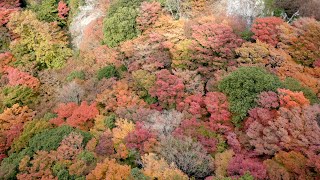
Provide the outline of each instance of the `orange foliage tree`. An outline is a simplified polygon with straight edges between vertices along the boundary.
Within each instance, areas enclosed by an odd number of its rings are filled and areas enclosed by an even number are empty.
[[[135,94],[129,88],[128,84],[123,81],[119,81],[114,85],[113,85],[111,89],[107,89],[102,92],[102,93],[97,95],[96,101],[105,107],[105,110],[110,111],[114,111],[118,108],[122,107],[137,106],[146,106],[146,103],[142,100]]]
[[[312,89],[316,94],[320,92],[320,78],[319,80],[320,74],[320,68],[314,68],[306,67],[296,63],[290,58],[281,65],[280,67],[276,68],[276,73],[280,78],[284,80],[288,77],[291,77],[300,81],[303,85],[308,87]]]
[[[56,155],[58,154],[48,152],[46,151],[37,151],[35,155],[34,154],[32,160],[30,156],[26,156],[20,161],[19,168],[20,173],[17,175],[17,179],[46,179],[55,180],[59,179],[53,175],[52,169],[56,160]]]
[[[86,101],[83,101],[79,107],[76,103],[71,102],[71,103],[66,104],[60,104],[57,109],[54,110],[55,113],[57,113],[58,117],[51,119],[50,122],[54,124],[59,126],[67,124],[68,125],[82,129],[86,129],[86,130],[90,129],[93,125],[93,120],[99,113],[99,112],[96,106],[96,103],[92,103],[90,106]]]
[[[16,61],[14,60],[16,59],[12,56],[14,55],[9,52],[3,52],[5,53],[0,53],[0,72],[3,73],[4,73],[5,69],[9,63]]]
[[[316,178],[317,175],[312,171],[314,171],[314,167],[309,165],[308,162],[310,160],[301,153],[297,151],[291,151],[287,152],[283,151],[281,151],[275,155],[274,158],[264,161],[264,163],[267,167],[267,169],[268,175],[270,179],[278,179],[278,178],[286,180],[293,179],[312,179]]]
[[[311,104],[310,103],[310,101],[304,96],[303,92],[293,92],[289,90],[285,89],[279,89],[277,90],[279,94],[280,104],[281,107],[290,108],[302,106]]]
[[[12,126],[25,123],[26,122],[32,120],[36,113],[36,112],[33,111],[26,106],[20,107],[17,103],[10,108],[5,109],[3,113],[1,114],[0,115],[0,130],[3,131],[10,129]]]
[[[312,66],[314,61],[320,58],[320,50],[319,52],[320,44],[320,23],[314,19],[310,18],[301,18],[293,22],[292,27],[288,24],[284,24],[279,27],[279,35],[280,42],[278,46],[283,49],[287,51],[293,58],[297,62],[305,66]]]
[[[8,150],[15,138],[19,136],[23,129],[23,125],[27,122],[32,120],[35,116],[36,112],[30,109],[26,106],[20,107],[17,103],[10,108],[5,109],[3,113],[1,114],[0,115],[0,137],[1,141],[0,146],[0,159],[5,156],[6,149],[7,150]]]
[[[97,165],[93,171],[86,177],[87,180],[106,179],[127,179],[131,177],[130,172],[131,169],[130,166],[126,165],[121,165],[117,163],[115,159],[110,159],[112,160],[106,159],[102,162],[97,164]]]
[[[124,141],[127,135],[135,129],[135,124],[125,119],[117,119],[115,123],[116,127],[112,129],[112,136],[113,134],[112,140],[114,144],[115,149],[117,153],[115,156],[116,157],[122,159],[128,158],[127,157],[129,152],[125,145],[125,141]]]

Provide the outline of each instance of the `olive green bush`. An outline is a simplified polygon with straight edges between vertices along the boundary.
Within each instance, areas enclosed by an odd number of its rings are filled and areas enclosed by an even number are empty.
[[[111,16],[107,16],[104,20],[104,29],[103,27],[104,35],[104,43],[108,45],[110,47],[114,47],[118,46],[121,42],[132,39],[137,36],[139,32],[137,28],[136,18],[138,14],[137,10],[131,7],[122,7],[117,9],[115,13]]]
[[[50,68],[61,68],[69,57],[72,55],[72,51],[69,47],[68,37],[64,31],[55,23],[48,23],[39,21],[34,13],[30,11],[26,10],[26,11],[19,12],[12,14],[11,20],[8,24],[9,30],[18,35],[20,38],[10,43],[10,48],[11,52],[12,52],[17,60],[15,65],[24,67],[27,66],[35,66],[39,69]]]
[[[107,66],[102,68],[97,72],[97,76],[98,80],[100,80],[104,78],[107,78],[108,79],[112,77],[119,77],[119,74],[115,66],[113,65],[109,65]]]
[[[230,104],[230,110],[233,114],[233,123],[236,125],[240,125],[241,121],[246,117],[248,110],[255,106],[256,104],[255,100],[257,96],[260,92],[267,91],[274,91],[278,88],[282,86],[281,82],[277,76],[271,74],[262,68],[256,67],[241,67],[224,78],[219,82],[218,86],[219,90],[226,94],[228,96],[228,100]]]
[[[35,104],[37,100],[37,97],[38,93],[32,89],[26,86],[19,85],[17,86],[5,86],[1,91],[1,93],[2,105],[6,107],[12,107],[12,105],[17,104],[18,104],[21,106],[29,105],[31,104]]]
[[[85,79],[85,75],[84,71],[75,71],[71,72],[67,77],[66,80],[70,82],[71,81],[75,79],[85,80],[83,79]]]

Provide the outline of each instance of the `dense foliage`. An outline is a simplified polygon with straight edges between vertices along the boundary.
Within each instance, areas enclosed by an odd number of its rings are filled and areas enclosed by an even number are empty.
[[[320,32],[318,1],[288,0],[109,0],[0,0],[0,180],[23,179],[96,180],[100,179],[117,180],[256,180],[278,179],[317,180],[320,176]],[[230,10],[230,3],[241,11]]]
[[[278,88],[281,87],[281,83],[279,79],[275,76],[269,73],[265,70],[261,68],[255,67],[242,67],[231,73],[223,79],[219,84],[219,89],[227,95],[230,103],[230,109],[233,114],[234,123],[239,124],[244,117],[246,117],[247,113],[249,109],[255,106],[255,100],[258,94],[264,91],[274,91]]]
[[[118,45],[122,42],[133,38],[137,36],[139,32],[137,25],[136,19],[138,15],[137,9],[136,8],[141,4],[142,0],[118,0],[116,1],[115,1],[111,4],[106,17],[104,20],[104,41],[108,46],[113,47],[117,46]]]
[[[62,67],[67,58],[71,55],[71,49],[68,48],[68,44],[65,33],[58,27],[56,23],[43,23],[37,19],[33,12],[27,10],[27,11],[20,12],[13,14],[11,20],[8,24],[9,30],[19,35],[19,37],[10,44],[10,49],[17,59],[16,65],[25,66],[29,66],[32,64],[31,68],[57,68]]]

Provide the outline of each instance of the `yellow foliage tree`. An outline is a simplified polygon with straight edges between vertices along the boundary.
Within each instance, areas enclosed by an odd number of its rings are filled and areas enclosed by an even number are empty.
[[[104,121],[106,117],[102,115],[98,115],[98,117],[97,115],[94,122],[94,126],[90,129],[90,131],[95,137],[99,137],[99,135],[100,135],[105,131],[107,127],[105,126]]]
[[[115,123],[116,127],[112,130],[113,138],[114,139],[112,139],[115,145],[118,145],[123,142],[124,138],[131,132],[135,129],[135,126],[133,122],[127,121],[129,120],[118,118]]]
[[[220,179],[221,178],[227,177],[227,168],[230,161],[234,155],[234,154],[233,150],[226,150],[225,152],[219,153],[215,155],[215,159],[214,163],[216,168],[215,173],[215,177]]]
[[[144,165],[143,172],[145,175],[151,177],[152,179],[165,180],[171,179],[180,180],[188,180],[188,176],[184,174],[181,170],[177,169],[174,164],[169,165],[166,161],[162,158],[157,157],[156,154],[150,153],[149,154],[145,154],[142,158],[142,161]]]
[[[190,48],[192,43],[192,40],[186,39],[187,40],[183,40],[178,43],[171,49],[170,49],[172,56],[172,66],[176,68],[187,69],[191,68],[190,67],[191,62],[191,57],[192,53]]]
[[[14,33],[20,36],[10,44],[10,49],[17,59],[22,66],[30,65],[30,63],[36,65],[41,67],[39,68],[59,68],[65,63],[66,59],[72,55],[72,50],[68,46],[68,41],[66,35],[56,23],[48,23],[39,21],[36,16],[32,11],[27,10],[25,11],[20,11],[16,13],[13,13],[11,18],[8,24],[8,28]]]
[[[115,149],[117,153],[115,156],[116,158],[123,159],[127,158],[128,154],[128,151],[124,143],[124,140],[127,135],[135,129],[135,124],[125,119],[120,119],[117,119],[115,123],[116,127],[112,129],[113,139],[112,137],[113,144],[114,142]]]
[[[86,177],[87,180],[107,179],[108,180],[125,180],[130,178],[131,176],[130,174],[131,170],[130,166],[126,165],[121,165],[117,163],[115,159],[110,159],[112,160],[106,159],[101,163],[98,163],[95,169],[89,174]]]
[[[265,43],[258,40],[256,43],[247,42],[243,44],[242,45],[242,46],[236,49],[236,52],[238,56],[240,56],[237,60],[241,65],[245,65],[260,64],[264,66],[270,67],[275,68],[273,67],[278,67],[282,65],[282,63],[292,58],[284,51],[280,49],[277,49],[268,44]]]

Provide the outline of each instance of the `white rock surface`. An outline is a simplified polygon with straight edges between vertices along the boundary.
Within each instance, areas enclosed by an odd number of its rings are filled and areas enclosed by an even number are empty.
[[[248,25],[250,25],[255,17],[262,15],[265,7],[264,1],[262,0],[227,0],[227,14],[230,15],[240,16],[246,19]]]
[[[72,43],[75,49],[78,49],[83,37],[83,33],[85,28],[88,24],[102,16],[104,14],[98,7],[99,0],[86,0],[86,2],[84,6],[80,6],[79,8],[79,12],[74,18],[70,25],[69,29],[71,33],[72,39]]]

